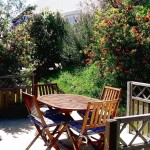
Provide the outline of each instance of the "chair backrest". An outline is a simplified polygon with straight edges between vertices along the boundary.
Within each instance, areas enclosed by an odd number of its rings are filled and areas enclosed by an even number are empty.
[[[118,100],[119,99],[120,100],[122,92],[122,89],[120,88],[116,88],[108,86],[104,86],[103,91],[102,89],[102,93],[100,97],[100,100]]]
[[[113,117],[115,117],[117,113],[117,109],[118,109],[121,97],[122,93],[122,89],[120,88],[116,88],[108,86],[104,86],[104,88],[103,88],[101,96],[100,95],[100,100],[106,100],[104,101],[111,100],[117,100],[118,102],[115,108],[114,109]]]
[[[96,128],[101,126],[105,126],[106,120],[107,119],[113,118],[112,117],[112,116],[114,112],[114,106],[115,108],[118,102],[117,100],[113,100],[109,101],[107,99],[107,101],[91,102],[93,103],[89,102],[88,104],[84,118],[83,122],[82,131],[80,132],[84,133],[85,130],[88,129]]]
[[[46,124],[44,120],[43,116],[41,112],[37,101],[35,96],[29,94],[24,92],[22,92],[22,96],[24,101],[25,101],[26,109],[27,107],[28,112],[32,119],[37,118],[35,119],[39,119],[39,120],[43,125],[47,125]]]
[[[36,97],[44,95],[52,94],[56,94],[54,93],[58,94],[59,93],[59,89],[57,83],[50,83],[46,84],[34,84],[34,94]]]

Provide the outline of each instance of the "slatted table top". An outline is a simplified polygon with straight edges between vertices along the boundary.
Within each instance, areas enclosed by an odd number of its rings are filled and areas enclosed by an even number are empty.
[[[73,94],[49,94],[51,95],[47,95],[39,96],[37,99],[38,101],[43,103],[51,107],[53,107],[68,111],[79,110],[86,110],[88,102],[92,102],[99,101],[98,99],[92,98],[86,96]]]

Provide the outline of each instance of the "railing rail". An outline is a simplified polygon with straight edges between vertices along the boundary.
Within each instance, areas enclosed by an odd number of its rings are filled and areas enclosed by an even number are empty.
[[[146,125],[150,123],[150,114],[145,114],[143,115],[138,115],[132,116],[120,117],[110,120],[107,121],[106,125],[105,140],[105,144],[104,149],[107,150],[124,150],[137,149],[146,148],[144,149],[150,148],[150,142],[149,138],[144,136],[143,133],[144,133],[143,131]],[[127,126],[133,127],[132,128],[135,132],[135,133],[128,143],[126,142],[124,138],[121,137],[122,131],[123,133],[124,129],[125,131]],[[141,121],[141,126],[137,128],[133,123],[137,121]],[[138,143],[134,143],[137,138],[140,138],[142,142]],[[130,139],[128,137],[124,137],[126,138]]]
[[[0,89],[9,88],[23,87],[26,86],[32,86],[34,82],[34,78],[33,74],[28,74],[30,75],[12,75],[0,76]]]

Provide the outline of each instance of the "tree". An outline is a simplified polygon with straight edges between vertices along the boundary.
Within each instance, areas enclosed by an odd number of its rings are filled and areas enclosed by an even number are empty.
[[[11,18],[11,19],[15,17],[24,10],[26,6],[25,7],[26,0],[4,0],[6,1],[2,0],[0,2],[0,6],[3,11],[4,11],[7,18]]]
[[[75,23],[73,24],[67,24],[66,28],[68,32],[64,42],[64,47],[62,55],[67,66],[72,65],[80,65],[84,66],[85,64],[86,56],[84,53],[84,48],[87,47],[87,46],[93,38],[93,32],[94,14],[95,12],[99,6],[94,2],[91,0],[90,1],[82,2],[80,2],[79,7],[79,16]]]
[[[61,59],[60,55],[63,48],[63,40],[66,34],[64,25],[65,23],[60,13],[53,13],[46,11],[34,17],[30,32],[30,34],[33,39],[36,46],[33,56],[33,57],[37,63],[35,73],[39,78],[44,77],[48,77],[56,68],[56,62],[58,65],[61,61]]]
[[[65,62],[67,66],[74,65],[82,65],[85,63],[83,63],[86,57],[84,53],[84,50],[85,46],[89,44],[93,34],[92,28],[93,24],[93,20],[92,16],[91,16],[87,14],[82,14],[78,20],[75,24],[67,24],[66,27],[67,33],[68,33],[64,41],[64,48],[62,53],[62,57],[63,57]]]

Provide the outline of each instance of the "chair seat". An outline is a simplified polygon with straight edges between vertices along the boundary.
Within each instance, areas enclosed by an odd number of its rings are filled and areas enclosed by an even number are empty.
[[[80,110],[78,111],[77,111],[79,115],[84,116],[85,116],[86,111],[84,110]]]
[[[49,110],[49,108],[44,106],[40,107],[40,109],[43,114],[47,111]]]
[[[47,113],[44,114],[44,119],[46,123],[48,126],[52,126],[65,123],[70,121],[66,116],[62,114],[58,114],[54,115]],[[37,117],[36,117],[32,119],[32,121],[40,126],[42,126],[42,124],[39,118]]]
[[[76,121],[70,122],[68,123],[69,127],[80,133],[83,125],[83,120],[78,120],[80,121]],[[100,127],[88,129],[85,130],[85,134],[94,134],[102,132],[106,131],[105,130],[105,126],[100,126]]]
[[[60,114],[60,113],[57,109],[49,108],[47,109],[45,109],[44,114],[47,115],[53,115]]]

